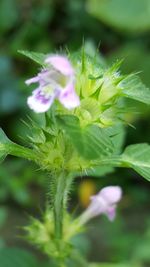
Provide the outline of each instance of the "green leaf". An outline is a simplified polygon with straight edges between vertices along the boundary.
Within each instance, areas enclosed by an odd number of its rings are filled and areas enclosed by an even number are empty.
[[[113,153],[113,145],[110,138],[109,137],[104,130],[95,125],[89,125],[85,127],[81,128],[80,125],[79,119],[75,116],[71,115],[62,115],[64,116],[59,116],[58,115],[57,120],[60,125],[66,132],[70,138],[73,144],[81,156],[82,156],[88,159],[94,159],[98,158],[102,156],[107,156]]]
[[[15,248],[2,248],[4,249],[0,249],[0,262],[2,267],[35,267],[39,266],[37,261],[35,257],[33,255],[26,251],[21,249]]]
[[[16,144],[8,139],[8,138],[5,134],[1,128],[0,130],[0,161],[2,161],[8,154],[13,155],[19,157],[25,158],[29,160],[33,160],[36,161],[37,156],[35,152],[30,149],[24,147],[20,145]]]
[[[108,136],[109,135],[111,138],[112,142],[114,145],[114,154],[120,154],[122,152],[122,148],[124,144],[125,138],[125,127],[121,124],[116,124],[116,125],[106,128],[105,130]]]
[[[108,166],[108,163],[107,165],[94,167],[93,165],[92,169],[88,169],[86,170],[86,174],[87,176],[100,177],[105,176],[109,174],[114,172],[114,168],[112,166]]]
[[[110,26],[115,28],[118,30],[126,32],[137,33],[141,33],[150,29],[150,1],[148,0],[100,0],[88,0],[87,3],[87,8],[90,13],[97,18]]]
[[[30,51],[18,50],[18,52],[34,61],[39,64],[46,67],[47,65],[45,62],[45,60],[47,56],[47,55],[40,53],[32,52]]]
[[[123,166],[129,167],[133,169],[146,179],[150,181],[150,145],[149,145],[145,143],[141,144],[137,144],[128,146],[125,150],[121,157],[122,165]]]
[[[144,103],[149,104],[150,104],[150,89],[145,86],[137,75],[129,75],[119,83],[119,85],[122,89],[122,93],[121,94],[125,97],[127,97]]]

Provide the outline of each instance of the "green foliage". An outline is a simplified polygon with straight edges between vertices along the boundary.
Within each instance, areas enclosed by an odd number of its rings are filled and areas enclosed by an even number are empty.
[[[122,161],[125,167],[126,166],[132,168],[136,171],[142,176],[148,180],[150,180],[150,145],[146,144],[134,144],[136,145],[131,145],[126,148],[121,158]]]
[[[20,50],[18,52],[29,58],[39,64],[43,66],[43,67],[47,65],[45,62],[46,57],[47,56],[41,53],[32,52]]]
[[[8,139],[6,135],[5,134],[1,128],[0,131],[0,160],[3,160],[8,154],[25,158],[29,160],[36,160],[37,157],[35,153],[33,154],[32,150],[29,149],[14,143]]]
[[[53,168],[57,170],[61,165],[65,168],[74,171],[79,170],[79,166],[84,171],[92,168],[93,175],[102,175],[113,170],[112,167],[120,166],[123,167],[128,167],[132,168],[148,180],[150,179],[149,173],[150,167],[149,157],[150,153],[149,145],[145,144],[133,145],[126,148],[124,153],[120,156],[119,155],[124,138],[124,131],[118,124],[118,127],[111,127],[106,129],[102,129],[96,125],[80,126],[80,121],[75,115],[56,115],[56,121],[59,126],[55,134],[52,130],[54,121],[51,121],[52,124],[44,129],[35,127],[33,125],[33,138],[30,138],[34,145],[34,150],[23,147],[12,142],[8,139],[2,130],[0,132],[0,143],[1,161],[8,154],[18,156],[38,162],[43,168]],[[75,149],[82,158],[86,160],[85,162],[77,156],[71,145],[72,143]],[[68,154],[66,152],[66,145],[71,153],[67,161]],[[69,137],[70,145],[67,140],[65,134]],[[104,167],[109,163],[109,169]],[[40,160],[39,162],[38,156],[40,156]],[[99,169],[101,165],[103,169]],[[61,129],[60,134],[58,129]],[[38,135],[38,141],[36,140]],[[78,163],[76,162],[78,157]]]
[[[55,243],[53,232],[54,234],[54,226],[53,217],[52,213],[48,212],[45,212],[44,217],[43,215],[42,221],[32,218],[30,220],[30,225],[26,227],[24,227],[24,229],[26,232],[26,237],[30,242],[38,247],[44,253],[50,256],[52,256],[55,252],[56,250],[55,245],[54,241]]]
[[[63,226],[62,230],[63,232],[62,234],[59,228],[59,235],[61,234],[63,238],[59,239],[61,238],[57,234],[53,233],[58,230],[57,227],[55,229],[55,224],[53,210],[52,208],[50,211],[49,206],[46,211],[43,214],[41,220],[33,218],[30,218],[30,224],[23,229],[26,231],[26,239],[30,242],[35,245],[44,253],[48,256],[57,259],[61,258],[61,257],[65,259],[66,256],[70,257],[71,253],[71,249],[74,241],[70,239],[77,234],[76,229],[72,227],[74,227],[73,222],[70,216],[65,212],[64,211],[63,222]],[[61,187],[60,189],[59,187],[59,191],[57,191],[55,196],[54,205],[55,212],[57,212],[55,219],[59,219],[57,221],[57,226],[62,223],[62,221],[60,217],[59,211],[61,208],[61,216],[62,214],[64,209],[63,205],[64,199],[62,199],[62,195],[64,192]],[[62,225],[59,226],[62,227]],[[52,205],[53,207],[53,202]]]
[[[134,75],[129,75],[129,76],[120,82],[120,87],[122,87],[124,89],[122,93],[124,96],[150,105],[150,89],[145,86],[142,82],[138,76]]]
[[[114,172],[114,168],[113,167],[109,165],[110,166],[106,165],[103,165],[105,166],[98,165],[100,166],[92,166],[94,167],[86,170],[86,175],[88,176],[97,177],[99,177],[97,178],[102,177]]]
[[[79,119],[76,117],[72,115],[63,115],[65,116],[60,116],[58,117],[58,121],[63,129],[64,129],[69,136],[72,142],[79,153],[82,156],[87,159],[93,159],[98,158],[102,156],[106,156],[110,155],[113,151],[113,145],[110,138],[109,137],[104,130],[95,125],[91,125],[84,127],[80,127]]]
[[[88,0],[87,3],[87,8],[88,10],[91,14],[110,26],[124,32],[136,33],[138,34],[149,30],[150,28],[150,4],[149,0],[121,0],[123,1],[117,0]]]
[[[124,125],[121,124],[123,123],[118,123],[120,124],[117,124],[111,127],[105,128],[105,131],[108,136],[110,136],[111,140],[113,144],[114,148],[113,154],[117,154],[117,155],[121,153],[125,140],[126,131],[124,130],[126,130],[124,126]]]

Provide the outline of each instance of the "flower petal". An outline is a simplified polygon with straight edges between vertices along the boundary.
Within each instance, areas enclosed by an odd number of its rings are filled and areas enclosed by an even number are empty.
[[[118,186],[109,186],[104,188],[99,192],[99,196],[103,197],[107,202],[111,204],[119,202],[122,196],[122,191],[120,187]]]
[[[91,202],[88,208],[87,207],[88,212],[92,218],[93,217],[94,217],[106,212],[108,207],[106,201],[101,197],[97,195],[93,196],[89,199],[91,199]]]
[[[71,64],[68,59],[64,56],[58,55],[50,55],[45,61],[46,63],[50,63],[55,69],[59,71],[64,75],[68,76],[72,76],[74,73],[74,71]]]
[[[115,205],[110,207],[109,207],[107,211],[105,213],[110,221],[113,221],[115,219],[116,215],[116,206]]]
[[[33,83],[35,83],[39,82],[39,77],[37,76],[34,77],[29,79],[24,82],[28,85],[29,85]]]
[[[80,100],[78,96],[75,91],[73,83],[69,83],[64,90],[61,91],[58,97],[59,101],[68,109],[72,109],[80,105]]]
[[[45,97],[42,93],[41,88],[39,88],[33,91],[31,96],[29,98],[28,96],[27,102],[30,108],[36,112],[36,113],[40,113],[45,112],[49,109],[54,100],[55,96],[56,95],[51,96],[48,98]]]

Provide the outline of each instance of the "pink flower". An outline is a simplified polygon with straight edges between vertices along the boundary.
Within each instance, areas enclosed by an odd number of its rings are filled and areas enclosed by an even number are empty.
[[[39,83],[38,87],[33,91],[31,96],[27,100],[29,107],[33,110],[38,113],[45,112],[50,108],[54,100],[57,98],[66,109],[72,109],[80,105],[80,101],[75,91],[74,84],[75,80],[74,75],[74,70],[69,60],[65,56],[57,55],[51,55],[44,60],[49,66],[45,69],[41,70],[36,77],[34,77],[26,81],[26,84],[29,85],[33,83]]]
[[[110,186],[103,188],[98,194],[91,197],[91,202],[89,206],[86,210],[80,217],[80,223],[83,224],[85,223],[92,218],[99,215],[104,214],[107,216],[110,221],[113,221],[115,217],[117,204],[121,199],[122,195],[122,191],[120,187],[118,186]]]

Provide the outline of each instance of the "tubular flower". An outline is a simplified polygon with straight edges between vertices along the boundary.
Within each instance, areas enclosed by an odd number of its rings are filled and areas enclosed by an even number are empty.
[[[51,55],[46,58],[45,62],[47,65],[47,67],[39,72],[38,75],[28,80],[26,80],[26,84],[29,85],[33,83],[38,83],[38,87],[33,91],[31,96],[27,100],[29,107],[33,110],[38,113],[46,112],[51,106],[54,100],[58,99],[63,106],[68,109],[72,109],[80,105],[80,101],[75,91],[74,85],[75,81],[74,70],[71,64],[68,59],[64,56],[58,55]]]
[[[98,194],[91,197],[91,202],[89,206],[85,211],[80,217],[80,224],[83,224],[90,220],[92,218],[101,214],[105,214],[111,222],[112,221],[115,219],[117,203],[121,200],[122,195],[122,191],[120,187],[118,186],[109,186],[104,188],[98,193]]]

